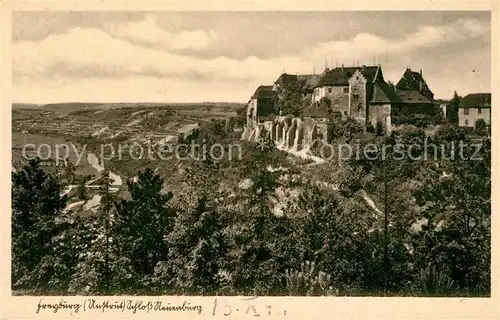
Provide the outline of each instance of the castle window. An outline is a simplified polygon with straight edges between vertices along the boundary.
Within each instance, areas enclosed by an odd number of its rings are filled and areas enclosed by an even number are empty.
[[[360,77],[356,76],[356,80],[359,80],[359,78]]]
[[[465,121],[465,126],[468,126],[469,122],[466,118]]]
[[[330,86],[328,89],[328,93],[332,93],[332,89]]]
[[[478,108],[478,114],[481,114],[482,112],[481,108]]]
[[[357,107],[357,111],[360,112],[362,111],[362,105],[360,102]]]
[[[464,108],[464,115],[469,115],[469,108]]]
[[[333,104],[336,106],[340,105],[339,104],[339,100],[338,99],[334,99]]]
[[[344,111],[344,115],[347,115],[347,111]]]
[[[343,93],[349,93],[349,88],[347,87],[345,88],[343,88]]]

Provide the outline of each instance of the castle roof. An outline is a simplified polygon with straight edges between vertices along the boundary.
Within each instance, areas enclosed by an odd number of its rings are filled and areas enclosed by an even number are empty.
[[[282,84],[287,85],[298,81],[298,76],[296,75],[284,73],[282,74],[281,74],[275,82],[277,84]]]
[[[388,84],[384,82],[379,82],[381,83],[376,83],[373,87],[372,98],[369,103],[400,103],[401,99],[397,92]]]
[[[337,67],[331,70],[326,71],[317,84],[316,87],[329,86],[349,85],[349,80],[356,71],[359,70],[368,82],[373,82],[377,77],[377,71],[379,70],[379,66],[362,66],[360,67]]]
[[[295,75],[284,73],[279,76],[279,77],[275,82],[275,84],[286,85],[288,85],[300,82],[304,84],[306,90],[312,90],[316,85],[320,79],[322,75],[313,75],[309,74],[301,75]]]
[[[299,82],[303,82],[305,85],[306,89],[312,89],[317,85],[321,78],[321,75],[298,75],[297,78]]]
[[[425,91],[432,93],[422,75],[422,71],[418,72],[413,71],[408,67],[403,75],[403,76],[397,84],[395,89],[402,90],[414,90],[422,92]]]
[[[408,104],[432,104],[433,102],[424,96],[418,91],[414,90],[410,90],[404,91],[396,90],[396,92],[401,100],[401,103]]]
[[[273,90],[273,86],[268,86],[262,85],[258,87],[254,93],[251,98],[254,99],[271,99],[277,97],[277,93],[274,91]]]
[[[472,93],[474,94],[469,94],[462,98],[460,104],[459,103],[459,108],[466,108],[470,107],[479,108],[491,108],[491,93]]]

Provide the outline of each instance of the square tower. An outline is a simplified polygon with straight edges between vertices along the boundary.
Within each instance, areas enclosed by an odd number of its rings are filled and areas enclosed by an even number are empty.
[[[365,124],[366,118],[366,106],[367,96],[366,89],[367,79],[363,75],[358,68],[349,80],[349,115],[353,118]]]

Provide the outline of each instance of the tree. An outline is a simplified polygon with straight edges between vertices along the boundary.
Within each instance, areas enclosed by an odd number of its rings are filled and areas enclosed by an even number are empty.
[[[330,108],[332,104],[332,103],[331,99],[327,96],[324,96],[326,97],[322,97],[320,100],[320,103],[324,103],[325,104]]]
[[[85,223],[85,219],[78,216],[72,217],[68,215],[64,215],[62,221],[58,226],[59,231],[57,235],[52,238],[49,252],[43,257],[41,262],[37,266],[37,273],[39,278],[44,280],[44,287],[43,288],[46,293],[53,293],[60,294],[66,292],[71,292],[73,289],[74,279],[80,276],[82,271],[79,267],[83,257],[87,252],[92,240],[92,234]],[[86,286],[89,283],[84,281]]]
[[[353,118],[349,117],[345,119],[338,119],[340,118],[333,119],[332,124],[329,131],[329,141],[337,141],[340,139],[345,142],[349,142],[354,136],[364,131],[362,125]]]
[[[87,190],[86,181],[85,177],[81,177],[81,178],[78,182],[78,184],[77,195],[80,200],[87,200],[88,198]]]
[[[75,182],[75,177],[76,179],[75,172],[76,174],[76,169],[74,165],[71,161],[68,161],[68,163],[66,167],[64,172],[64,176],[69,185]]]
[[[435,125],[443,123],[445,119],[443,111],[439,105],[437,105],[433,108],[435,109],[434,111],[435,115],[431,120],[430,122]]]
[[[447,118],[449,122],[453,123],[458,124],[458,109],[461,99],[461,98],[457,93],[456,91],[455,91],[452,99],[448,107],[447,114]]]
[[[384,130],[383,126],[382,121],[378,120],[376,123],[375,132],[377,136],[382,136],[384,134]]]
[[[107,295],[119,293],[135,293],[136,283],[138,277],[134,272],[131,261],[128,257],[122,255],[120,251],[120,237],[113,229],[108,215],[104,213],[101,206],[100,214],[93,216],[89,216],[83,219],[74,227],[81,232],[84,231],[83,238],[79,243],[79,259],[75,269],[74,275],[70,278],[68,291],[76,294]]]
[[[415,263],[423,268],[430,263],[450,277],[459,289],[480,293],[490,292],[490,248],[491,226],[491,155],[489,139],[485,139],[476,161],[470,158],[475,151],[475,147],[470,147],[469,141],[465,139],[466,146],[463,151],[464,158],[459,157],[453,160],[439,160],[439,170],[433,175],[428,175],[421,185],[415,192],[416,203],[423,208],[423,213],[427,221],[427,228],[415,236],[415,246],[419,252],[419,258]],[[446,171],[447,175],[443,176],[442,171]]]
[[[116,232],[119,236],[120,251],[122,255],[131,261],[133,266],[133,270],[142,278],[151,276],[157,263],[166,260],[167,252],[167,246],[164,240],[165,235],[171,230],[172,220],[175,215],[175,210],[169,206],[169,202],[172,198],[172,193],[162,194],[163,182],[159,175],[155,174],[151,169],[148,168],[138,173],[138,178],[136,182],[127,182],[128,189],[131,195],[131,200],[121,200],[117,205],[115,228]]]
[[[478,119],[475,124],[474,131],[477,134],[481,136],[486,136],[488,133],[488,128],[486,123],[484,119]]]
[[[284,253],[278,253],[277,247],[284,248],[276,244],[276,234],[286,234],[288,220],[284,217],[277,216],[274,211],[275,203],[274,199],[276,189],[284,185],[280,178],[284,173],[279,170],[271,170],[284,164],[282,154],[269,143],[267,148],[262,148],[258,145],[250,144],[240,168],[245,175],[240,178],[249,178],[252,182],[251,186],[244,190],[238,190],[234,198],[233,213],[228,216],[224,233],[229,245],[226,264],[224,268],[230,274],[229,285],[238,294],[269,294],[284,289],[286,285],[285,277],[286,264],[282,264]]]
[[[298,235],[298,243],[292,243],[299,250],[302,261],[309,261],[315,264],[319,270],[325,273],[330,277],[333,288],[344,294],[355,292],[362,288],[364,275],[369,272],[368,268],[380,268],[380,266],[374,266],[370,257],[373,250],[369,231],[376,221],[371,213],[367,211],[365,207],[360,206],[358,201],[344,200],[333,192],[320,189],[314,186],[308,186],[301,194],[294,212],[295,230]]]
[[[119,292],[127,292],[132,286],[136,277],[132,268],[132,262],[130,258],[122,254],[120,245],[122,240],[120,232],[115,225],[115,212],[116,200],[113,194],[109,191],[111,180],[109,177],[109,172],[106,168],[102,174],[99,192],[101,199],[97,215],[86,218],[79,224],[80,228],[86,230],[87,236],[90,239],[82,249],[80,261],[76,267],[75,275],[71,280],[69,290],[72,292],[88,294],[107,294]]]
[[[158,266],[163,272],[163,280],[167,275],[167,282],[179,292],[197,294],[214,294],[221,285],[219,279],[223,264],[226,247],[223,235],[223,228],[219,214],[206,197],[202,196],[198,199],[196,206],[178,215],[175,222],[173,230],[166,236],[165,241],[168,245],[168,259]],[[172,277],[168,282],[168,275]],[[158,269],[155,274],[158,278]]]
[[[465,138],[465,134],[463,131],[457,124],[453,123],[446,123],[439,127],[435,134],[434,138],[435,138],[436,142],[439,142],[445,144],[454,141],[459,142],[457,141],[464,140]]]
[[[57,179],[41,169],[39,159],[31,160],[18,173],[12,173],[12,288],[33,288],[44,284],[38,282],[37,276],[32,273],[37,265],[50,252],[52,239],[57,233],[56,219],[65,205],[66,197],[60,197],[61,187]]]
[[[296,116],[296,117],[300,115],[304,106],[310,103],[303,98],[304,86],[304,82],[296,81],[281,87],[278,90],[278,99],[276,103],[276,109],[280,111],[284,115],[290,114]]]

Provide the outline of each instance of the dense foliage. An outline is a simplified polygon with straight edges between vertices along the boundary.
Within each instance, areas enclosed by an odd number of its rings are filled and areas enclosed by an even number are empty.
[[[412,157],[423,156],[418,160],[399,157],[395,147],[384,148],[385,158],[373,160],[361,158],[309,168],[297,165],[267,141],[263,144],[245,144],[242,158],[234,162],[205,160],[188,162],[185,175],[189,194],[183,194],[180,201],[172,202],[173,193],[165,192],[165,181],[157,170],[145,169],[127,183],[128,199],[119,199],[109,193],[106,180],[100,193],[102,200],[98,211],[92,215],[67,214],[63,209],[69,201],[60,195],[64,178],[45,173],[34,160],[12,176],[12,288],[17,292],[36,294],[141,294],[254,295],[490,295],[490,220],[491,161],[488,137],[479,124],[474,136],[451,124],[441,127],[433,138],[427,137],[422,129],[399,130],[386,137],[361,130],[355,123],[347,120],[330,129],[329,140],[348,144],[401,145],[432,143],[449,151],[461,141],[469,144],[463,150],[464,158],[432,157],[433,149],[413,150]],[[231,141],[232,130],[227,130],[222,123],[212,122],[180,139],[185,143],[193,141]],[[229,188],[221,188],[228,175],[239,180]],[[476,151],[472,142],[482,141],[476,160],[470,160]],[[82,190],[76,197],[87,198]]]
[[[278,91],[278,98],[275,104],[275,109],[283,115],[292,114],[290,115],[298,116],[303,112],[304,107],[308,106],[311,101],[304,96],[305,88],[305,84],[301,81],[297,81],[279,87],[277,91]]]
[[[452,123],[454,124],[458,124],[459,119],[458,114],[459,113],[458,108],[460,104],[461,98],[457,93],[455,90],[453,97],[448,106],[447,115],[447,120]]]

